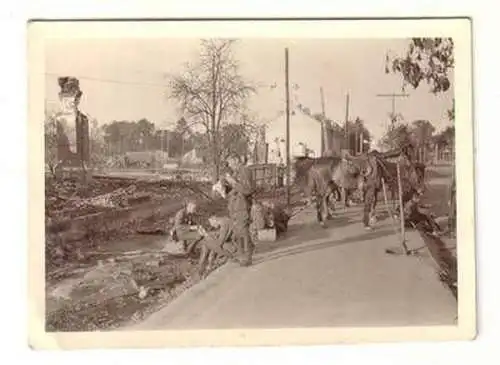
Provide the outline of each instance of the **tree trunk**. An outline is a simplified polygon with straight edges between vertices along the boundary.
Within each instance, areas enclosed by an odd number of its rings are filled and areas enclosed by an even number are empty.
[[[215,184],[219,179],[220,177],[220,159],[217,141],[216,137],[214,135],[212,144],[213,164],[213,175],[212,179]]]
[[[219,179],[220,172],[219,170],[219,166],[217,162],[217,161],[214,160],[213,172],[213,176],[212,179],[213,183],[216,183]]]

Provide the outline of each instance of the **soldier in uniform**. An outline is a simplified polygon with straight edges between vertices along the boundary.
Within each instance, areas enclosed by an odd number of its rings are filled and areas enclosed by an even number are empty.
[[[438,223],[435,221],[434,217],[429,210],[430,206],[426,206],[420,203],[421,198],[421,194],[416,193],[412,197],[405,205],[404,208],[405,222],[410,225],[416,228],[424,231],[428,233],[436,236],[441,234],[442,230]]]
[[[282,205],[278,203],[274,202],[270,202],[269,205],[271,220],[272,226],[275,228],[277,236],[279,237],[288,231],[288,224],[291,217],[290,211]]]
[[[377,160],[379,156],[378,150],[369,152],[364,160],[364,164],[360,178],[358,182],[364,202],[363,219],[363,224],[366,230],[372,229],[371,224],[374,219],[375,207],[378,193],[382,188],[382,183],[380,178],[381,174]]]
[[[280,203],[273,201],[263,201],[261,202],[254,200],[251,209],[251,224],[250,226],[251,236],[253,240],[257,240],[258,236],[258,231],[264,229],[274,229],[278,238],[288,231],[288,223],[290,219],[290,214]]]
[[[198,220],[196,214],[196,202],[189,200],[185,203],[184,207],[177,212],[174,219],[174,225],[171,232],[172,239],[177,242],[182,242],[183,248],[185,251],[189,252],[192,247],[202,238],[198,230]]]
[[[217,255],[228,258],[233,261],[237,261],[233,253],[223,247],[224,245],[232,240],[233,236],[232,223],[228,217],[223,217],[211,216],[209,219],[209,223],[211,227],[216,232],[206,232],[201,228],[201,233],[204,237],[200,244],[201,246],[201,253],[198,268],[200,276],[203,276],[212,268],[213,264],[214,256]]]
[[[241,259],[242,257],[241,265],[246,266],[251,265],[254,248],[250,233],[250,216],[252,193],[251,179],[249,170],[240,162],[239,156],[232,154],[227,161],[229,169],[225,176],[225,180],[231,187],[228,197],[228,208],[229,216],[232,221],[234,238],[238,248]]]

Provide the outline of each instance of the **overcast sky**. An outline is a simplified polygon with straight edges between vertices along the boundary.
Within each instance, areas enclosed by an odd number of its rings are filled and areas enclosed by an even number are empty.
[[[290,63],[290,84],[298,84],[298,89],[292,89],[292,104],[300,102],[315,112],[321,112],[320,86],[324,88],[326,116],[342,122],[345,117],[346,94],[350,93],[350,115],[362,118],[374,136],[379,137],[387,124],[391,103],[390,98],[378,98],[376,94],[401,92],[401,81],[398,75],[386,75],[384,71],[385,55],[388,50],[396,54],[402,54],[408,43],[407,39],[367,40],[314,40],[244,39],[235,44],[235,55],[241,63],[241,73],[248,79],[263,85],[277,84],[278,88],[261,87],[258,94],[250,100],[249,107],[264,119],[272,119],[274,123],[284,123],[284,119],[276,116],[284,109],[284,48],[289,47]],[[81,110],[96,118],[101,124],[116,120],[135,120],[146,118],[163,128],[172,125],[181,116],[174,102],[167,100],[166,74],[182,72],[184,62],[195,61],[199,50],[199,41],[195,39],[107,40],[67,41],[49,42],[46,51],[46,100],[56,103],[59,90],[56,76],[74,76],[80,78],[80,86],[84,93],[81,104]],[[411,97],[396,99],[397,112],[402,113],[407,121],[422,119],[431,120],[439,130],[449,124],[446,117],[446,111],[452,104],[452,90],[440,95],[432,95],[426,85],[422,85],[418,90],[407,90]]]

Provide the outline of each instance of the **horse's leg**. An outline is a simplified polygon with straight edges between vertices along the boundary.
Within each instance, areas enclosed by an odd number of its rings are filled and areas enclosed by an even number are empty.
[[[328,204],[328,193],[325,193],[321,198],[322,203],[321,204],[321,208],[322,208],[321,212],[322,216],[322,222],[325,224],[327,221],[329,213]]]
[[[315,200],[315,204],[317,219],[318,223],[322,224],[322,217],[321,210],[322,198],[317,195]]]
[[[370,224],[374,224],[376,221],[376,207],[378,199],[379,191],[377,188],[374,193],[374,198],[373,196],[372,202],[370,214]]]
[[[342,200],[344,204],[345,207],[349,207],[350,206],[349,201],[349,189],[343,187],[342,190]]]
[[[372,187],[368,187],[365,194],[365,199],[363,215],[363,223],[366,229],[370,229],[371,228],[370,223],[370,219],[371,211],[373,207],[374,201],[376,199],[375,194],[375,189]]]
[[[332,219],[335,209],[335,201],[333,188],[329,193],[327,197],[327,205],[328,215],[328,219]]]
[[[354,193],[354,189],[350,188],[348,188],[347,191],[347,202],[348,206],[351,206],[353,201],[352,198]]]
[[[337,200],[335,196],[337,194],[337,190],[338,188],[335,182],[331,181],[329,185],[328,193],[327,195],[327,199],[328,217],[330,218],[332,217],[336,207],[336,202]]]

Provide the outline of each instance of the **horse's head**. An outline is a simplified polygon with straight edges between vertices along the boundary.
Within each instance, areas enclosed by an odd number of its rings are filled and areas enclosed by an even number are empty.
[[[300,185],[306,184],[307,180],[308,173],[314,162],[313,158],[308,157],[301,157],[303,156],[295,158],[293,165],[293,168],[295,176],[295,181]]]
[[[370,175],[373,171],[373,166],[372,156],[368,154],[365,154],[357,156],[352,156],[349,154],[344,154],[343,156],[344,162],[342,166],[345,174],[350,177],[355,178],[362,177],[366,177]]]

